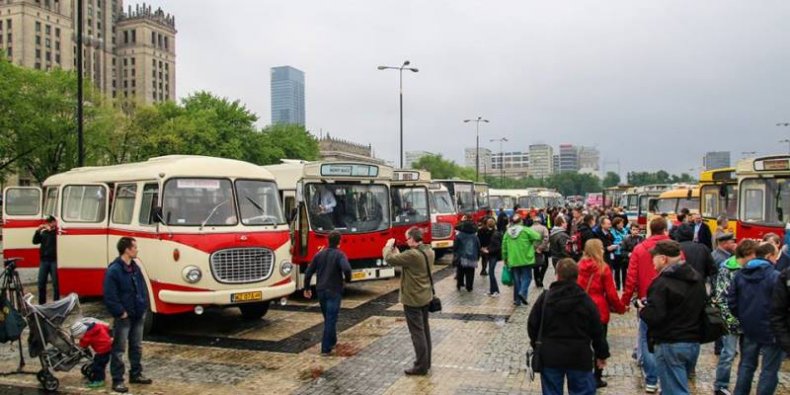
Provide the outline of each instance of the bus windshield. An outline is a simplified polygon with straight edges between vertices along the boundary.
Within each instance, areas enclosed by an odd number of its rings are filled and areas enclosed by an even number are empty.
[[[455,184],[454,188],[455,192],[456,201],[459,212],[469,212],[475,210],[475,196],[472,184]]]
[[[431,191],[432,201],[431,212],[439,214],[455,213],[455,211],[452,203],[452,199],[449,192],[444,190],[438,191]]]
[[[386,186],[382,185],[357,184],[347,183],[321,184],[310,183],[305,186],[305,197],[312,229],[319,231],[325,231],[336,230],[347,233],[360,233],[384,230],[390,228],[389,203],[390,198]]]
[[[250,180],[238,180],[236,183],[236,188],[242,225],[273,225],[285,223],[284,217],[279,205],[278,193],[274,182]]]
[[[477,186],[476,189],[477,209],[489,209],[489,199],[488,188],[486,187]]]
[[[678,199],[678,209],[681,210],[685,208],[693,212],[694,211],[699,211],[700,201],[699,199],[691,198],[690,199],[684,198],[680,198],[682,199]]]
[[[491,196],[490,198],[491,208],[496,209],[512,209],[515,204],[513,197],[509,196]]]
[[[427,195],[428,193],[426,187],[392,187],[392,205],[393,203],[392,218],[393,224],[400,225],[427,222],[430,220]]]
[[[714,184],[702,186],[700,194],[701,198],[700,210],[703,217],[710,218],[716,218],[722,214],[726,215],[729,219],[737,219],[737,186],[733,184],[714,185]]]
[[[763,223],[778,226],[784,226],[790,219],[790,178],[774,178],[772,179],[748,179],[743,181],[741,185],[742,190],[741,195],[741,208],[742,220],[746,222]]]
[[[663,213],[674,213],[676,210],[677,202],[678,198],[665,198],[663,199],[658,199],[657,208],[658,212]]]
[[[231,181],[227,179],[179,178],[168,180],[165,185],[163,197],[163,214],[166,224],[178,226],[229,226],[238,224]]]

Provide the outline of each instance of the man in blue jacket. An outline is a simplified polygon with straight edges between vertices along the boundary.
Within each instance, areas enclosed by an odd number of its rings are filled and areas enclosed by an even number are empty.
[[[142,339],[145,316],[148,307],[147,288],[140,269],[136,262],[138,250],[135,239],[128,237],[122,237],[117,244],[119,255],[108,267],[104,281],[104,302],[109,312],[114,318],[112,354],[111,361],[112,389],[116,392],[123,393],[128,392],[128,388],[124,385],[124,355],[128,342],[129,350],[128,355],[131,366],[129,382],[135,384],[151,384],[152,380],[143,376],[141,363],[142,351]]]
[[[759,378],[757,394],[773,394],[778,384],[778,374],[784,355],[770,326],[770,318],[774,289],[780,273],[773,267],[779,252],[772,243],[762,243],[755,251],[756,258],[747,263],[734,277],[727,295],[727,303],[733,315],[738,318],[743,332],[742,353],[739,365],[736,385],[734,393],[746,395],[750,393],[753,377],[757,367],[759,355],[763,354],[762,367]]]

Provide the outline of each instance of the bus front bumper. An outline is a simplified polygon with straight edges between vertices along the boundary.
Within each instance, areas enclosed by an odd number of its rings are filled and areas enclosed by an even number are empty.
[[[452,248],[455,241],[451,240],[437,240],[431,242],[431,245],[433,249],[441,249]]]
[[[295,290],[296,286],[295,282],[291,281],[285,284],[265,287],[256,287],[242,288],[230,290],[202,291],[185,291],[163,290],[159,291],[158,296],[162,302],[174,304],[193,305],[230,305],[243,303],[268,301],[290,296]]]

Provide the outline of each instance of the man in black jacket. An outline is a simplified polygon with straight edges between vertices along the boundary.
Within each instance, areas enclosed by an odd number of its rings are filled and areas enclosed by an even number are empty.
[[[682,224],[677,230],[676,235],[682,252],[685,258],[685,263],[692,266],[700,275],[706,283],[712,280],[714,275],[718,272],[710,249],[702,243],[694,242],[694,226],[690,224]]]
[[[712,233],[708,225],[704,222],[702,216],[698,213],[694,213],[691,218],[691,224],[694,228],[694,236],[693,241],[704,245],[710,250],[712,250]]]
[[[51,275],[53,290],[53,298],[56,302],[60,297],[57,270],[57,242],[56,221],[53,216],[48,216],[44,224],[40,225],[34,234],[32,241],[33,245],[39,245],[40,261],[38,276],[38,300],[41,305],[47,303],[47,280]]]
[[[321,352],[322,356],[328,356],[337,343],[336,326],[341,305],[341,299],[344,283],[344,277],[346,282],[351,282],[352,270],[350,264],[345,254],[338,249],[341,239],[341,235],[338,231],[334,230],[328,234],[328,248],[322,250],[316,254],[305,272],[305,287],[304,296],[309,299],[313,296],[310,288],[312,276],[317,273],[317,283],[316,288],[321,309],[324,320],[324,328],[321,346]]]
[[[773,291],[773,299],[772,308],[770,316],[770,323],[774,336],[782,349],[786,354],[790,355],[790,269],[785,269],[781,274]]]
[[[700,348],[701,318],[706,298],[706,290],[701,276],[689,265],[682,263],[680,246],[676,241],[665,240],[657,243],[651,251],[653,262],[659,275],[649,287],[647,299],[640,312],[640,317],[647,323],[649,344],[654,351],[659,379],[663,394],[689,394],[688,383],[689,374],[694,371]]]
[[[569,394],[595,394],[596,385],[593,373],[593,366],[603,369],[610,354],[604,335],[599,313],[594,303],[587,293],[577,283],[578,267],[572,259],[567,258],[558,262],[556,270],[558,280],[551,284],[550,288],[539,296],[528,318],[528,333],[533,350],[540,336],[542,344],[538,352],[543,365],[541,373],[541,383],[544,394],[563,394],[563,382],[567,378]]]

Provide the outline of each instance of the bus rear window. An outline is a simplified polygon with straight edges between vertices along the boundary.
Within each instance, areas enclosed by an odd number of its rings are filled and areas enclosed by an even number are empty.
[[[6,214],[11,215],[35,215],[39,213],[41,201],[41,193],[38,189],[28,188],[11,188],[6,191],[5,208]]]

